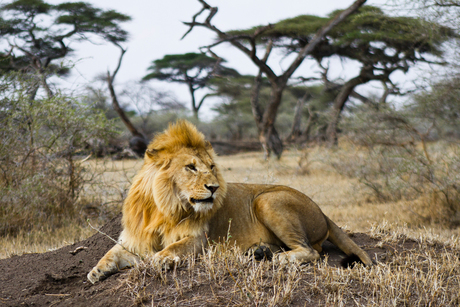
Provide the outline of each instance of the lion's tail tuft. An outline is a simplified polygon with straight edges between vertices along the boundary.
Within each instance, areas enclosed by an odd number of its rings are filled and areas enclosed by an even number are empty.
[[[344,252],[348,257],[343,260],[345,264],[344,267],[348,267],[359,260],[358,262],[362,262],[364,265],[369,266],[374,265],[368,253],[363,250],[343,231],[332,221],[326,217],[329,227],[329,235],[328,240],[335,245]]]

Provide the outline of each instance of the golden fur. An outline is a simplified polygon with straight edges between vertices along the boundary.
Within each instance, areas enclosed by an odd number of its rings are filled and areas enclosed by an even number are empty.
[[[232,183],[226,184],[218,167],[214,162],[215,154],[211,146],[195,126],[185,121],[179,121],[160,134],[156,135],[148,147],[142,168],[134,180],[123,207],[122,230],[119,241],[98,263],[87,276],[92,283],[100,280],[122,268],[131,266],[138,261],[138,256],[153,255],[154,261],[160,265],[167,266],[179,261],[181,256],[192,253],[199,253],[206,244],[208,239],[215,241],[226,238],[231,218],[231,240],[237,244],[244,250],[256,249],[262,245],[269,247],[272,251],[288,250],[279,254],[280,260],[306,262],[318,259],[322,243],[327,239],[336,245],[348,255],[357,255],[365,265],[371,265],[372,261],[366,252],[362,250],[336,225],[322,213],[318,206],[305,195],[293,189],[283,186]]]

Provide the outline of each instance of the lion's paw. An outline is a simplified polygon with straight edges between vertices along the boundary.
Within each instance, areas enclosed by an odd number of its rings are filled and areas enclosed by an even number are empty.
[[[108,276],[98,268],[96,267],[94,267],[87,275],[87,279],[93,284],[94,284],[99,281],[101,281],[107,277]]]
[[[153,263],[155,267],[167,270],[169,270],[173,268],[180,263],[180,258],[177,256],[172,255],[169,253],[158,252],[153,256],[152,263]]]

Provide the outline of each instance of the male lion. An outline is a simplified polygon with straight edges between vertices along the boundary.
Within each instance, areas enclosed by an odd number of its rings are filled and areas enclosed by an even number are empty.
[[[330,220],[310,198],[298,191],[285,186],[259,184],[225,183],[219,168],[214,162],[215,154],[209,142],[205,141],[203,134],[197,131],[196,127],[187,121],[178,121],[162,133],[157,135],[149,145],[145,155],[144,165],[134,180],[123,207],[122,230],[119,241],[98,263],[87,276],[90,281],[94,283],[123,268],[133,265],[138,260],[138,256],[153,255],[154,262],[165,267],[179,261],[183,255],[202,252],[202,246],[207,244],[208,240],[217,241],[226,238],[231,218],[231,242],[235,242],[243,250],[257,250],[258,246],[268,247],[273,251],[284,251],[276,255],[283,261],[309,262],[320,258],[321,244],[327,239],[337,246],[348,255],[355,255],[366,265],[371,265],[372,261],[368,254],[357,246],[337,225]]]

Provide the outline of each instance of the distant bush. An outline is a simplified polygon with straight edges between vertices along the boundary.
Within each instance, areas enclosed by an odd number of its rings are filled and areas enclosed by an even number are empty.
[[[91,180],[91,176],[84,176],[84,170],[79,162],[91,151],[91,144],[102,144],[113,132],[110,122],[106,120],[105,116],[86,105],[78,103],[76,99],[57,93],[51,98],[29,98],[34,86],[25,81],[14,78],[8,80],[4,78],[0,92],[0,235],[13,234],[20,229],[27,229],[44,226],[54,227],[66,222],[65,217],[71,217],[78,212],[78,197],[85,180]]]
[[[354,112],[352,116],[344,120],[344,130],[348,131],[348,140],[357,146],[355,155],[349,148],[345,151],[337,151],[329,162],[341,173],[351,177],[358,178],[360,182],[372,191],[376,198],[383,202],[404,199],[409,200],[424,198],[430,213],[425,219],[442,221],[455,225],[460,224],[460,144],[456,142],[451,142],[439,140],[435,142],[429,140],[434,126],[432,122],[435,118],[415,112],[413,107],[397,111],[387,107],[375,108],[363,106],[360,110]]]

